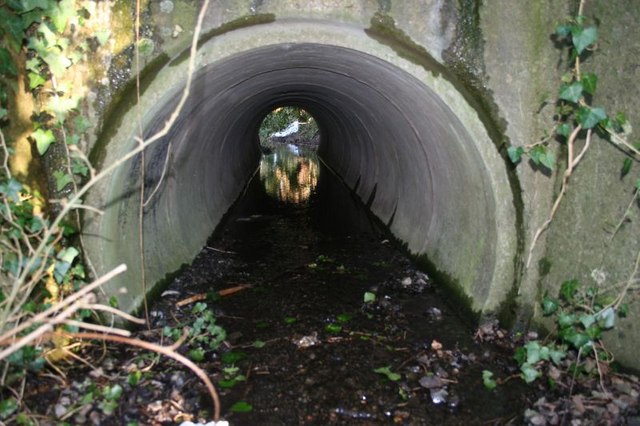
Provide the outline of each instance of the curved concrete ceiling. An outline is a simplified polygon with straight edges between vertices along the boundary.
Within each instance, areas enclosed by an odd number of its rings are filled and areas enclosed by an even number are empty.
[[[320,157],[371,209],[412,254],[425,255],[449,280],[459,294],[468,298],[471,309],[477,312],[495,311],[513,285],[516,250],[513,200],[504,164],[475,113],[444,79],[422,77],[429,73],[398,58],[395,63],[361,49],[318,43],[280,43],[238,49],[222,59],[201,60],[189,101],[169,135],[146,151],[146,194],[160,186],[146,206],[144,227],[147,281],[153,284],[195,256],[231,204],[235,201],[258,166],[260,155],[257,133],[262,120],[275,106],[297,105],[314,114],[321,131]],[[121,307],[131,309],[140,303],[139,276],[139,258],[137,240],[139,161],[128,164],[91,193],[92,203],[105,206],[105,215],[87,219],[88,251],[100,273],[125,260],[130,266],[128,276],[109,287],[128,286],[129,296],[121,296]],[[164,125],[182,89],[182,79],[163,79],[161,71],[143,97],[148,113],[143,119],[147,135]],[[106,161],[113,161],[133,146],[131,116],[125,116],[122,127],[103,147]],[[181,64],[168,64],[165,71],[180,74]],[[167,160],[166,176],[160,179]]]

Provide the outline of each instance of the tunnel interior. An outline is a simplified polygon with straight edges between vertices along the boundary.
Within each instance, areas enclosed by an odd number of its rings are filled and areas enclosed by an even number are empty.
[[[513,233],[512,210],[504,164],[486,133],[480,134],[462,118],[459,109],[437,90],[445,90],[428,84],[400,67],[368,53],[342,46],[310,43],[280,43],[246,50],[204,65],[196,73],[188,102],[169,133],[145,152],[145,179],[144,224],[146,281],[158,283],[194,257],[255,174],[261,157],[258,134],[263,118],[276,107],[290,104],[312,113],[320,132],[319,156],[324,165],[346,185],[412,255],[425,258],[449,279],[454,290],[468,299],[471,310],[478,312],[495,310],[513,284],[513,246],[508,233]],[[139,305],[143,295],[132,283],[139,279],[138,216],[140,201],[140,158],[119,169],[103,187],[93,191],[106,213],[100,217],[87,219],[87,228],[100,237],[90,239],[91,252],[98,253],[98,268],[105,271],[127,259],[130,266],[126,276],[108,285],[113,289],[128,285],[128,293],[119,295],[121,306],[130,310]],[[163,126],[174,108],[184,86],[183,82],[152,93],[144,119],[146,136],[154,134]],[[131,134],[122,131],[107,144],[105,161],[116,158],[136,146]]]

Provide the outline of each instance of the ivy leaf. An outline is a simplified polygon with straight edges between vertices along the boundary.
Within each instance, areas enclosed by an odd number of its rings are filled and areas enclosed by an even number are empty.
[[[372,370],[376,373],[385,375],[390,381],[397,381],[401,379],[401,375],[393,372],[391,371],[389,366],[385,366],[387,367],[382,367]]]
[[[626,303],[625,303],[621,305],[620,306],[618,310],[618,315],[623,318],[627,316],[629,311],[629,305]]]
[[[63,171],[58,170],[58,171],[53,172],[53,175],[56,181],[56,189],[57,191],[61,191],[69,184],[73,182],[73,178],[70,175]]]
[[[577,103],[581,96],[583,91],[583,84],[576,81],[570,84],[566,84],[561,86],[559,92],[559,98],[565,100],[575,103]]]
[[[596,319],[594,315],[588,315],[584,314],[586,315],[581,315],[579,319],[585,329],[587,329],[596,322]]]
[[[579,285],[578,281],[574,279],[575,280],[569,280],[562,283],[559,294],[565,301],[570,302],[572,301],[577,291]]]
[[[75,109],[78,107],[79,99],[78,95],[70,98],[57,96],[50,99],[48,105],[49,110],[54,114],[56,121],[60,124],[64,123],[70,111]]]
[[[556,35],[557,35],[562,38],[563,38],[569,35],[571,31],[571,27],[568,25],[558,25],[555,30]]]
[[[0,120],[2,120],[6,118],[8,113],[8,110],[4,108],[0,107]]]
[[[16,52],[20,50],[22,39],[24,35],[24,28],[22,18],[14,13],[5,8],[0,8],[0,19],[2,30],[4,33],[3,41],[7,47]]]
[[[483,383],[486,388],[490,390],[493,390],[497,385],[496,381],[493,378],[493,374],[491,371],[487,370],[483,370],[482,373]]]
[[[8,182],[0,184],[0,194],[4,195],[10,202],[14,203],[18,203],[20,200],[20,192],[23,188],[22,184],[13,177],[8,180]]]
[[[507,152],[508,156],[512,163],[516,164],[520,161],[522,156],[525,153],[523,148],[521,147],[510,146],[509,148],[508,146]]]
[[[68,20],[76,14],[76,9],[75,0],[61,0],[57,5],[53,6],[50,10],[50,17],[58,33],[62,33],[65,30]]]
[[[109,38],[111,35],[111,31],[109,30],[101,30],[103,31],[98,31],[94,34],[100,46],[104,46],[107,42]]]
[[[557,349],[551,349],[549,353],[549,356],[552,362],[556,365],[560,365],[560,364],[565,357],[566,355],[566,351]]]
[[[612,329],[615,325],[616,316],[615,311],[613,307],[609,307],[601,311],[596,316],[598,323],[602,328],[607,329]]]
[[[540,361],[541,357],[540,356],[540,346],[539,342],[534,340],[529,342],[524,346],[526,350],[527,355],[526,362],[528,364],[534,364]]]
[[[543,300],[542,302],[543,314],[544,316],[548,316],[556,312],[559,306],[559,305],[558,301],[550,297],[546,296]]]
[[[17,70],[14,63],[10,53],[6,48],[0,46],[0,75],[11,76],[17,76]]]
[[[567,328],[568,327],[573,326],[576,321],[576,316],[573,314],[562,312],[558,315],[557,322],[561,329]]]
[[[566,138],[568,138],[574,128],[571,125],[567,123],[562,123],[564,124],[559,125],[556,131],[557,134]]]
[[[29,88],[32,90],[39,86],[43,85],[46,81],[39,73],[30,72],[28,73],[29,83]]]
[[[531,365],[526,363],[521,366],[521,370],[523,381],[524,379],[527,384],[531,383],[541,376],[541,373]]]
[[[582,77],[581,82],[583,86],[583,90],[587,93],[593,95],[596,90],[597,85],[597,81],[598,79],[596,74],[592,73],[584,73]]]
[[[621,171],[621,177],[623,177],[627,175],[630,172],[633,162],[630,158],[625,158]]]
[[[578,27],[574,27],[572,30],[572,41],[578,55],[580,55],[585,49],[591,45],[597,40],[598,36],[596,27],[591,26],[586,28]]]
[[[74,127],[77,132],[81,133],[85,133],[89,128],[93,127],[93,126],[90,120],[86,117],[82,115],[78,115],[73,121]]]
[[[254,409],[253,408],[250,404],[244,401],[238,401],[231,406],[230,409],[231,412],[242,413],[250,412]]]
[[[44,155],[48,149],[51,144],[55,141],[55,138],[52,131],[50,130],[37,129],[37,130],[33,132],[31,136],[36,142],[37,150],[40,155]]]
[[[18,402],[14,397],[10,397],[1,401],[0,402],[0,419],[5,419],[12,415],[18,408]]]
[[[550,170],[554,170],[555,160],[555,155],[544,146],[538,145],[531,150],[529,154],[531,159],[535,165],[542,165]]]
[[[72,65],[72,61],[60,52],[53,52],[48,52],[42,56],[43,59],[47,64],[52,73],[57,77],[61,77],[63,75],[67,68]]]
[[[192,360],[196,362],[200,362],[204,360],[205,356],[205,351],[201,348],[195,348],[197,349],[192,349],[188,351],[187,355]]]
[[[606,112],[603,108],[597,107],[592,108],[588,107],[581,107],[577,113],[577,119],[584,129],[589,129],[594,127],[601,121],[607,118]]]

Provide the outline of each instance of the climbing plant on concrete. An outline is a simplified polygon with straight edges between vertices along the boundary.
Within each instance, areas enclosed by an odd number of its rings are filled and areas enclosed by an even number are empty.
[[[554,35],[563,48],[567,48],[571,65],[568,70],[562,77],[555,102],[554,123],[550,132],[537,142],[523,146],[513,146],[508,148],[508,155],[512,162],[519,163],[526,155],[536,167],[555,171],[556,165],[555,150],[550,147],[551,142],[558,141],[566,146],[566,168],[563,172],[561,186],[547,219],[536,231],[532,238],[526,266],[530,266],[534,249],[540,237],[551,223],[569,186],[570,179],[574,171],[589,149],[593,132],[597,132],[600,136],[614,144],[629,155],[622,168],[627,174],[634,160],[640,159],[640,151],[627,140],[632,129],[624,113],[611,114],[602,106],[593,103],[598,87],[598,76],[591,72],[586,72],[582,69],[583,63],[598,47],[598,31],[596,26],[589,23],[584,14],[585,0],[581,0],[576,16],[557,26]],[[636,184],[636,192],[640,187],[640,179]]]

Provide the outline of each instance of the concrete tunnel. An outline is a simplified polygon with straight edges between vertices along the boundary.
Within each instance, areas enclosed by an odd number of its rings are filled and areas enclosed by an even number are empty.
[[[443,69],[433,70],[423,63],[412,62],[359,29],[344,25],[292,22],[235,30],[204,42],[198,50],[197,67],[189,100],[169,134],[147,149],[145,166],[147,197],[157,185],[158,189],[144,209],[145,263],[146,289],[150,289],[194,258],[256,171],[260,158],[258,130],[263,118],[278,105],[300,106],[314,115],[321,133],[320,158],[370,209],[411,254],[426,258],[474,313],[490,314],[498,312],[517,282],[517,229],[513,194],[505,162],[479,114]],[[85,246],[99,275],[124,262],[129,271],[106,285],[106,294],[117,294],[123,309],[133,311],[141,305],[142,293],[138,239],[140,164],[139,158],[125,164],[90,192],[88,202],[103,208],[101,217],[88,212],[85,218]],[[140,104],[144,133],[151,136],[165,124],[184,87],[188,61],[183,53],[147,76]],[[102,165],[115,161],[134,146],[138,127],[136,108],[116,108],[119,123],[112,129],[103,129],[102,141],[93,148]],[[126,295],[118,290],[127,287]]]

